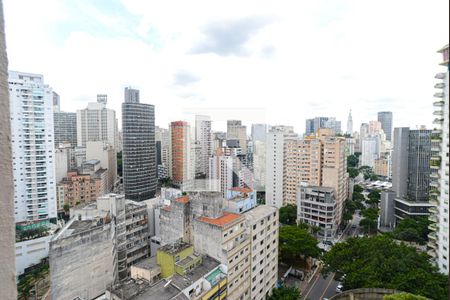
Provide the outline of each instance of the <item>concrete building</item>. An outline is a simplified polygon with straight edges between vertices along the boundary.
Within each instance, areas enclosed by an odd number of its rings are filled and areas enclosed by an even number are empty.
[[[449,46],[448,44],[438,51],[443,54],[443,61],[439,64],[447,68],[445,72],[436,74],[435,78],[439,80],[435,85],[436,89],[433,114],[435,118],[433,122],[434,126],[431,137],[431,158],[430,162],[431,172],[429,196],[430,196],[430,203],[437,206],[429,210],[431,224],[429,228],[431,231],[429,235],[428,253],[435,261],[441,272],[448,274],[449,268],[449,193],[449,68]]]
[[[252,124],[251,129],[251,137],[253,142],[258,141],[264,142],[266,141],[267,129],[267,125],[265,124]]]
[[[60,112],[60,97],[58,93],[57,95],[57,93],[53,91],[52,93],[53,103],[53,111],[56,112]]]
[[[55,154],[54,152],[55,160],[55,177],[56,183],[58,183],[66,176],[68,171],[72,168],[72,164],[71,160],[73,152],[72,147],[68,144],[62,144],[57,148],[55,148]]]
[[[332,117],[333,118],[328,118],[328,119],[325,123],[324,129],[325,128],[331,129],[333,130],[335,134],[341,134],[342,131],[341,126],[341,122],[336,120],[336,118]]]
[[[239,120],[228,120],[227,123],[227,134],[226,136],[227,140],[238,140],[239,142],[239,146],[242,150],[244,155],[245,154],[247,153],[247,137],[246,126],[242,125],[242,122]]]
[[[340,221],[338,218],[337,199],[335,188],[315,186],[299,186],[297,217],[300,221],[320,228],[319,235],[323,240],[332,240],[336,235]]]
[[[103,141],[87,141],[85,148],[85,158],[87,161],[92,160],[99,160],[100,164],[100,167],[107,170],[108,181],[107,190],[109,192],[113,190],[113,188],[117,181],[117,159],[116,152],[113,146]],[[80,153],[80,158],[82,158],[82,149],[79,149]],[[77,149],[74,150],[77,151]]]
[[[143,261],[132,267],[132,275],[130,280],[115,285],[107,289],[106,295],[107,299],[116,300],[132,300],[146,299],[150,300],[169,299],[225,299],[227,296],[227,270],[225,266],[221,264],[216,260],[208,256],[197,254],[191,244],[178,241],[178,242],[164,246],[159,249],[156,257]]]
[[[218,149],[213,157],[209,158],[209,174],[208,176],[209,190],[221,192],[223,195],[225,197],[228,190],[233,187],[233,157],[229,155],[225,155],[222,150],[223,149]]]
[[[0,168],[2,171],[2,175],[0,179],[0,212],[0,229],[2,233],[0,247],[0,262],[2,266],[0,270],[0,287],[2,292],[2,296],[6,299],[17,299],[17,291],[15,273],[14,244],[14,204],[11,200],[13,197],[13,180],[11,138],[11,130],[10,97],[8,91],[8,61],[6,51],[3,10],[3,2],[0,0],[0,108]]]
[[[118,125],[115,112],[114,110],[108,108],[102,99],[98,102],[89,102],[87,108],[81,110],[77,110],[77,146],[86,146],[87,141],[102,141],[106,142],[110,145],[117,151],[118,145]]]
[[[251,281],[250,286],[250,295],[249,299],[255,300],[266,299],[275,287],[278,279],[278,236],[279,232],[278,215],[278,209],[274,207],[265,205],[260,205],[244,213],[247,230],[251,241],[250,244],[251,253],[250,274]]]
[[[190,181],[194,178],[194,171],[192,163],[192,151],[191,142],[190,127],[188,123],[183,121],[174,121],[176,122],[171,122],[169,130],[170,140],[170,160],[169,173],[173,183],[181,187],[184,185],[188,185]]]
[[[394,227],[396,223],[395,214],[395,199],[396,193],[393,191],[382,191],[381,193],[380,204],[380,227],[383,228],[383,227],[388,228],[392,228]]]
[[[433,206],[428,202],[428,198],[430,185],[430,176],[431,170],[430,166],[431,150],[431,130],[422,129],[414,130],[409,130],[409,128],[395,128],[394,133],[393,168],[392,173],[393,189],[396,194],[395,205],[395,214],[398,221],[406,217],[424,216],[428,215],[428,209]]]
[[[54,140],[55,148],[57,148],[60,143],[70,143],[71,146],[74,147],[77,145],[77,120],[76,113],[68,112],[56,112],[56,110],[53,114],[54,124]]]
[[[123,186],[126,198],[133,200],[140,201],[154,197],[156,193],[157,183],[157,166],[156,155],[155,132],[155,110],[154,106],[149,104],[139,103],[139,91],[125,88],[125,101],[122,105],[122,119],[123,149],[122,153],[123,159]]]
[[[293,132],[293,127],[280,125],[281,126],[273,126],[269,131],[267,135],[266,148],[266,204],[278,207],[278,208],[284,205],[283,194],[283,189],[285,149],[289,141],[297,139],[299,137]]]
[[[213,155],[212,142],[211,119],[209,116],[200,115],[196,115],[195,120],[195,140],[197,144],[198,142],[199,148],[199,155],[196,155],[195,158],[199,164],[199,175],[207,176],[209,172],[209,158]]]
[[[382,112],[378,112],[378,122],[382,123],[381,124],[381,127],[384,132],[386,135],[386,140],[391,141],[392,141],[393,123],[393,116],[392,112],[386,111]]]
[[[49,257],[51,284],[51,299],[69,300],[78,298],[85,299],[93,299],[101,295],[105,292],[107,287],[113,283],[116,277],[116,267],[114,267],[116,259],[115,244],[115,230],[114,221],[106,214],[101,217],[89,219],[73,218],[53,237],[50,243]]]
[[[41,261],[49,256],[49,244],[52,237],[52,233],[48,233],[43,236],[36,238],[16,241],[15,245],[16,253],[15,257],[16,265],[16,276],[20,276],[26,272],[28,268],[29,268],[42,262]]]
[[[380,156],[380,145],[381,141],[379,136],[377,135],[370,135],[361,140],[361,146],[362,144],[361,151],[361,158],[360,165],[363,166],[368,166],[373,168],[375,166],[375,162]]]
[[[353,133],[353,122],[352,117],[351,110],[350,110],[347,121],[347,128],[346,133],[352,135]]]
[[[376,175],[384,177],[390,177],[391,171],[391,162],[389,158],[387,157],[380,157],[382,158],[375,159],[373,170]]]
[[[266,177],[266,141],[255,140],[257,141],[253,141],[253,166],[254,184],[254,188],[258,191],[265,191]]]
[[[316,133],[318,129],[325,128],[326,128],[326,122],[327,122],[329,118],[327,117],[314,117],[316,118],[306,120],[306,125],[305,136],[308,136]]]
[[[54,138],[52,106],[53,107],[52,89],[45,83],[42,75],[10,71],[9,75],[11,134],[13,165],[15,218],[16,222],[28,222],[48,220],[56,217],[56,190],[54,156]]]

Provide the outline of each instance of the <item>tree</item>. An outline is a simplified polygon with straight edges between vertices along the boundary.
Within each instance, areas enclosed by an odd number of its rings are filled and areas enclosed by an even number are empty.
[[[375,189],[376,190],[372,190],[368,195],[368,200],[366,200],[366,203],[371,204],[369,205],[377,206],[380,201],[381,196],[380,191]]]
[[[355,201],[360,201],[358,202],[365,201],[365,198],[363,194],[358,192],[354,192],[352,198]]]
[[[366,219],[377,220],[378,218],[378,209],[376,208],[366,208],[368,209],[364,209],[362,212],[363,217],[368,218]]]
[[[359,158],[356,155],[352,154],[354,155],[349,155],[347,158],[347,167],[350,168],[355,168],[357,167],[359,162]]]
[[[122,152],[117,152],[117,172],[119,176],[122,176],[122,171],[123,169],[122,164],[123,166]]]
[[[413,247],[408,246],[403,243],[397,243],[392,239],[384,235],[360,238],[350,238],[344,242],[335,244],[322,258],[325,267],[323,272],[339,272],[347,275],[342,279],[345,289],[366,288],[383,288],[394,289],[424,296],[433,299],[447,299],[448,293],[448,277],[438,271],[437,267],[431,263],[426,253],[419,252]]]
[[[272,293],[267,299],[268,300],[297,300],[299,299],[301,294],[299,290],[295,287],[290,287],[282,286],[278,288],[273,288]]]
[[[359,171],[356,168],[350,167],[348,168],[347,169],[348,174],[349,172],[349,177],[351,178],[355,178],[359,175]]]
[[[364,233],[370,234],[375,233],[376,233],[377,229],[377,221],[370,219],[366,218],[362,218],[364,219],[361,219],[359,224],[363,229]]]
[[[281,259],[284,263],[292,264],[293,261],[298,260],[306,260],[307,257],[317,258],[320,256],[321,252],[317,245],[317,240],[306,230],[293,225],[288,225],[280,227],[279,238],[279,247]]]
[[[392,236],[396,239],[411,242],[415,242],[421,244],[425,244],[428,240],[428,235],[430,231],[428,227],[431,223],[427,217],[418,217],[416,218],[406,218],[400,221],[397,226],[392,233]]]
[[[425,297],[420,296],[411,294],[409,293],[398,293],[400,294],[387,295],[383,297],[383,300],[427,300],[427,298]]]
[[[287,205],[282,207],[281,207],[279,211],[279,219],[280,223],[287,225],[292,225],[296,224],[297,214],[297,206],[290,204]]]
[[[364,190],[360,185],[356,184],[355,186],[354,184],[353,191],[355,193],[362,193]]]
[[[66,215],[69,211],[70,209],[70,207],[68,203],[67,203],[66,202],[63,206],[63,209]]]

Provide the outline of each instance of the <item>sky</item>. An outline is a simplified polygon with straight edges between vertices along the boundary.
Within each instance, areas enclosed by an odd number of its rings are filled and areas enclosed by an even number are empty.
[[[358,130],[361,122],[376,120],[378,111],[393,111],[395,127],[425,125],[431,127],[435,74],[444,70],[438,64],[442,58],[436,51],[449,42],[449,0],[421,1],[323,1],[210,1],[90,0],[4,0],[7,50],[10,70],[44,74],[44,80],[60,95],[62,111],[75,111],[86,107],[88,102],[96,101],[96,94],[108,94],[108,107],[115,110],[120,123],[124,86],[140,89],[141,102],[155,104],[156,125],[167,128],[170,121],[189,120],[196,114],[210,114],[215,122],[213,128],[223,131],[225,119],[242,119],[245,124],[260,123],[292,125],[298,133],[304,131],[305,119],[320,116],[337,117],[345,131],[348,113],[352,110],[354,130]]]

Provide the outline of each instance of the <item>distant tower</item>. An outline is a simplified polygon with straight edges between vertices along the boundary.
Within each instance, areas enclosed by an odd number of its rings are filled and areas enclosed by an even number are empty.
[[[97,94],[97,102],[100,103],[105,104],[106,106],[107,102],[107,95],[105,94]]]
[[[347,129],[346,133],[348,134],[352,134],[353,132],[353,122],[351,113],[351,109],[348,116],[347,125]]]
[[[381,127],[386,135],[386,140],[391,141],[392,141],[392,137],[393,127],[392,128],[393,122],[393,116],[392,112],[386,111],[382,112],[378,112],[378,120],[381,124]]]

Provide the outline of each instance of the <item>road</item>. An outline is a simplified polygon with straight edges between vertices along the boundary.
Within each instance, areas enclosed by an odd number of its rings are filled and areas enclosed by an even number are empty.
[[[339,283],[338,281],[334,280],[334,273],[330,274],[325,278],[321,275],[319,270],[313,277],[310,282],[307,286],[302,293],[301,299],[304,300],[308,299],[313,300],[321,300],[325,298],[330,298],[336,294],[336,288]],[[342,235],[337,238],[336,241],[337,242],[344,240],[349,237],[356,236],[359,234],[359,227],[358,227],[361,217],[356,213],[353,217],[351,222],[344,231]],[[353,225],[356,225],[356,228],[353,228]]]

